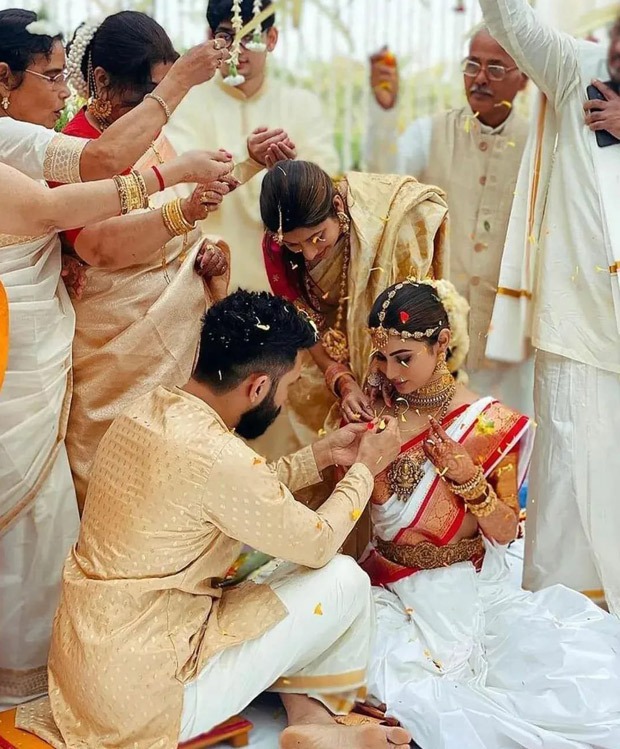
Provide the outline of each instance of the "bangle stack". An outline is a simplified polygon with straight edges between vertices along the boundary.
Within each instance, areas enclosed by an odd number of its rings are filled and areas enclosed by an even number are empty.
[[[170,120],[171,114],[170,109],[165,101],[158,95],[154,93],[149,93],[144,96],[145,100],[149,98],[157,102],[165,113],[166,123]]]
[[[458,485],[451,482],[448,482],[453,492],[463,499],[469,511],[478,518],[488,517],[496,510],[498,501],[497,496],[493,488],[487,481],[484,475],[482,468],[478,466],[474,475],[468,482]]]
[[[121,206],[121,214],[126,214],[133,210],[140,209],[145,209],[149,207],[149,196],[144,179],[138,171],[132,169],[128,175],[117,175],[113,178],[118,192]]]
[[[336,398],[340,397],[338,390],[338,384],[341,379],[345,377],[349,377],[355,379],[354,375],[350,368],[346,365],[338,362],[336,362],[327,368],[324,375],[326,384],[329,390],[334,394]]]
[[[162,216],[164,224],[171,237],[186,235],[195,228],[196,224],[189,223],[183,214],[181,207],[181,198],[176,199],[164,204],[162,208]]]

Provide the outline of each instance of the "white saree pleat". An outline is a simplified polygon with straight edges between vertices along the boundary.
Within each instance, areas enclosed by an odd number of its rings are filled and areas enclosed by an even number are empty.
[[[60,277],[60,245],[56,234],[8,245],[6,237],[0,256],[0,276],[8,294],[10,317],[10,350],[5,382],[0,395],[0,599],[0,697],[4,701],[19,700],[46,690],[46,662],[52,619],[57,605],[62,565],[69,548],[75,542],[79,523],[76,501],[64,444],[64,432],[68,410],[71,347],[74,329],[73,309]]]

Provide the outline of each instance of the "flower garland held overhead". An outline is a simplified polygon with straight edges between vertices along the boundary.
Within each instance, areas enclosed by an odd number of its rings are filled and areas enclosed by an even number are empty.
[[[243,22],[241,10],[241,0],[233,0],[232,9],[233,13],[232,18],[232,26],[235,34],[235,38],[230,49],[230,56],[228,61],[229,67],[229,73],[224,79],[224,83],[231,86],[239,86],[245,82],[245,77],[238,72],[239,56],[241,45],[241,40],[238,35],[243,26]]]

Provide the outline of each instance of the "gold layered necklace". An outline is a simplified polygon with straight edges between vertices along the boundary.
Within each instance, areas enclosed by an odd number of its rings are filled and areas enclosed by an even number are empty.
[[[456,392],[456,383],[452,374],[446,370],[438,377],[413,393],[398,395],[395,407],[401,399],[407,402],[408,406],[416,411],[427,412],[435,412],[434,416],[437,420],[441,421],[447,413],[450,404]]]

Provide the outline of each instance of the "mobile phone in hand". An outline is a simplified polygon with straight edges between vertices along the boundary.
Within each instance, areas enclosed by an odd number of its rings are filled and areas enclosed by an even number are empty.
[[[595,134],[598,146],[602,148],[620,143],[620,140],[607,131],[603,130],[596,130]],[[604,95],[593,85],[589,85],[587,88],[587,95],[589,100],[600,100],[604,101],[605,99]],[[606,83],[616,91],[616,87],[610,82]]]

